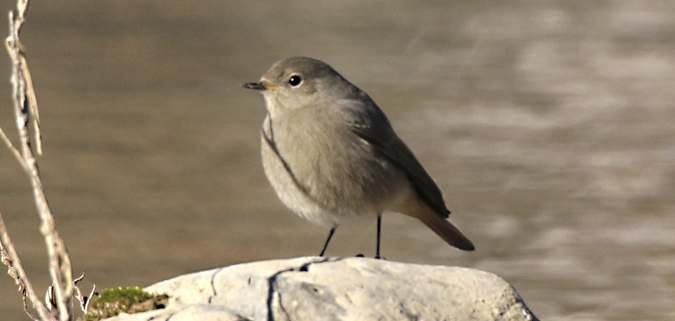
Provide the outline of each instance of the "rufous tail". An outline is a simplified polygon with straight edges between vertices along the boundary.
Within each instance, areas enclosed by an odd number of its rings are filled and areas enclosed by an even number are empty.
[[[472,242],[457,228],[445,218],[434,211],[426,204],[414,194],[405,199],[396,206],[392,211],[396,212],[416,218],[422,222],[450,245],[459,249],[472,252],[475,248]]]
[[[421,221],[439,236],[448,244],[462,250],[469,251],[473,251],[475,248],[471,241],[457,228],[449,221],[435,214],[430,214],[418,217]]]

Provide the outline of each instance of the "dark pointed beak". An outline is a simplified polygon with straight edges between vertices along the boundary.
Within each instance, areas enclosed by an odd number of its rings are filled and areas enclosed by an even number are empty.
[[[241,86],[248,89],[263,91],[261,90],[263,90],[267,89],[263,83],[261,82],[259,83],[246,83]]]

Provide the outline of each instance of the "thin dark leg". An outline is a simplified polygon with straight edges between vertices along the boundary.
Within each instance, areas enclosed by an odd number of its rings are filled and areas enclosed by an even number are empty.
[[[336,227],[332,227],[330,231],[326,241],[322,250],[319,256],[324,256],[324,254],[331,239],[336,229]]]
[[[377,259],[381,259],[380,252],[380,245],[381,227],[382,217],[381,213],[378,213],[377,222],[377,239],[376,254],[375,258]]]

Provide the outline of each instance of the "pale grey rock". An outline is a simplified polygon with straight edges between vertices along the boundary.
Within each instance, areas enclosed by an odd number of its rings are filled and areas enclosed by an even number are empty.
[[[241,264],[182,276],[155,284],[145,289],[151,292],[170,294],[170,301],[166,308],[133,315],[122,315],[109,320],[162,320],[181,321],[204,320],[315,320],[514,320],[537,320],[514,289],[502,279],[493,274],[469,268],[408,264],[365,258],[331,258],[308,257],[292,259]]]

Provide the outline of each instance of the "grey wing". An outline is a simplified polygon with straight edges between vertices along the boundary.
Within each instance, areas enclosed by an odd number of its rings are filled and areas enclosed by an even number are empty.
[[[348,120],[354,133],[374,147],[376,151],[387,158],[401,170],[405,173],[417,193],[420,197],[435,213],[444,218],[448,217],[450,213],[446,206],[441,192],[435,183],[404,142],[397,136],[383,112],[374,103],[365,110],[367,117],[356,117]]]

